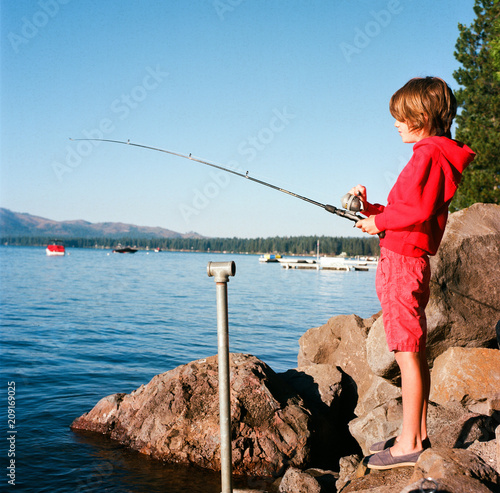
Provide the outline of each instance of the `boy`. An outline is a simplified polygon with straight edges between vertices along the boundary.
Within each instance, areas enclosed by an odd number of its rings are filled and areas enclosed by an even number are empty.
[[[404,143],[414,143],[413,156],[400,174],[388,197],[387,206],[367,203],[366,187],[358,185],[349,192],[360,197],[363,203],[363,213],[368,217],[355,224],[359,229],[373,235],[384,231],[385,235],[380,241],[381,253],[376,280],[377,293],[382,306],[384,326],[389,350],[395,352],[395,358],[400,368],[403,405],[403,423],[401,435],[370,446],[369,468],[380,469],[415,465],[422,451],[430,446],[427,433],[426,420],[430,381],[429,369],[426,357],[426,323],[425,310],[429,297],[430,268],[428,256],[436,253],[444,232],[448,213],[448,207],[460,181],[462,172],[474,158],[474,152],[464,144],[452,140],[450,128],[456,113],[456,101],[451,90],[443,80],[435,77],[413,78],[393,95],[390,102],[390,112],[396,120],[395,125]]]

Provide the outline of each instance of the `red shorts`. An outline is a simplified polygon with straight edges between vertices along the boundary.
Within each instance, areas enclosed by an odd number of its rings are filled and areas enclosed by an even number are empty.
[[[430,266],[428,256],[420,257],[409,257],[381,248],[381,255],[376,274],[376,291],[382,306],[384,327],[387,341],[390,351],[417,352],[423,351],[425,347],[427,332],[425,309],[429,299]]]

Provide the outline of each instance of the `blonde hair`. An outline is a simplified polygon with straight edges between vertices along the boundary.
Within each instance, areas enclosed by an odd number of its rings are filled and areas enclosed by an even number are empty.
[[[430,136],[445,136],[451,139],[451,126],[457,110],[457,103],[452,91],[445,81],[436,77],[427,77],[423,78],[413,78],[391,96],[389,108],[392,115],[396,120],[406,123],[411,131],[420,130],[427,126]]]

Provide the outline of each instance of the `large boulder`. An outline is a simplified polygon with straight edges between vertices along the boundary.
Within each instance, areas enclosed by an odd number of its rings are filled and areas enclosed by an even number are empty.
[[[462,448],[472,444],[476,440],[487,441],[495,438],[495,428],[497,423],[494,417],[471,412],[459,403],[449,403],[445,406],[430,402],[429,404],[427,425],[430,439],[433,446],[454,447]],[[349,429],[361,448],[364,454],[368,455],[370,445],[377,442],[400,434],[403,414],[401,398],[390,400],[373,409],[369,412],[349,422]]]
[[[74,430],[88,430],[107,434],[113,439],[140,452],[167,462],[193,464],[215,470],[220,470],[219,405],[217,356],[193,362],[156,376],[147,384],[128,394],[116,394],[103,399],[89,412],[76,419],[70,427]],[[298,393],[264,363],[253,356],[240,354],[231,354],[231,403],[233,470],[235,474],[261,476],[280,475],[288,465],[303,468],[309,463],[311,452],[311,415]]]
[[[417,493],[421,491],[434,491],[438,493],[487,493],[500,490],[500,478],[496,471],[475,454],[467,450],[433,446],[422,454],[414,467],[406,467],[389,470],[375,471],[366,468],[365,461],[358,457],[350,457],[345,471],[341,470],[339,479],[336,484],[338,493]]]
[[[329,493],[335,491],[335,485],[338,475],[332,471],[327,471],[319,469],[310,469],[303,471],[296,468],[289,468],[281,480],[279,487],[279,493]]]
[[[370,318],[364,319],[355,315],[339,315],[331,318],[325,325],[309,330],[299,339],[298,365],[310,369],[316,366],[329,366],[340,369],[343,375],[342,382],[342,414],[347,418],[364,415],[376,407],[401,395],[399,387],[395,385],[399,380],[394,355],[388,351],[384,333],[381,311]]]
[[[497,347],[495,326],[500,319],[500,277],[498,269],[500,262],[500,206],[493,204],[474,204],[473,206],[450,215],[441,245],[436,255],[431,258],[431,297],[426,311],[428,323],[428,348],[431,361],[450,347]]]
[[[372,409],[366,414],[349,421],[349,430],[358,443],[365,455],[369,455],[369,449],[370,445],[393,436],[397,435],[401,432],[402,416],[403,418],[402,410],[401,399],[392,399]]]
[[[316,364],[291,370],[279,375],[287,381],[305,400],[310,408],[317,410],[335,410],[342,392],[342,374],[335,366],[324,364]]]
[[[304,367],[319,364],[331,365],[340,368],[345,376],[343,382],[344,405],[353,411],[359,400],[371,389],[375,376],[369,367],[367,360],[366,339],[371,326],[380,315],[379,313],[365,320],[355,315],[341,315],[333,317],[323,326],[308,330],[299,340],[298,365]]]
[[[489,402],[489,408],[484,411],[500,411],[500,351],[496,349],[455,347],[449,349],[435,360],[432,372],[430,400],[445,405],[450,402],[459,402],[469,406],[477,406],[481,402]]]
[[[311,420],[314,431],[312,438],[313,453],[311,458],[316,467],[329,468],[338,463],[340,457],[352,451],[358,451],[359,447],[350,434],[347,425],[347,420],[343,415],[343,400],[344,374],[333,365],[320,363],[302,367],[279,374],[290,386],[294,388],[303,399],[307,408],[311,411]]]
[[[500,487],[500,477],[493,468],[487,464],[475,454],[468,450],[439,447],[434,447],[425,451],[420,457],[415,467],[412,480],[421,482],[425,478],[432,477],[441,488],[445,486],[455,493],[461,493],[499,491]],[[412,491],[405,489],[404,492]]]
[[[371,370],[376,375],[394,383],[400,383],[400,373],[399,368],[395,359],[394,352],[388,350],[383,321],[383,317],[379,317],[374,323],[370,329],[366,340],[367,360]]]

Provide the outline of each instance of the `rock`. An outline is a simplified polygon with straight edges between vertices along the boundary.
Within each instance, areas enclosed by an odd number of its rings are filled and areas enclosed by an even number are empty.
[[[104,398],[88,413],[75,420],[71,426],[74,430],[83,429],[107,434],[113,439],[135,450],[167,462],[193,464],[215,470],[220,470],[220,454],[217,356],[199,360],[154,377],[150,382],[127,395],[121,394]],[[264,363],[253,356],[240,354],[231,354],[231,397],[233,472],[240,475],[263,476],[280,475],[286,466],[306,467],[310,460],[311,448],[311,416],[300,396]]]
[[[118,393],[102,398],[90,412],[79,419],[88,423],[88,427],[82,428],[87,430],[104,434],[110,434],[113,428],[118,415],[118,410],[121,403],[127,394],[123,393]],[[75,425],[76,421],[71,426]]]
[[[498,396],[500,389],[500,351],[496,349],[454,347],[449,349],[435,360],[431,376],[431,387],[430,400],[444,405],[451,401],[473,404],[485,399],[492,398],[491,402],[498,401]]]
[[[400,493],[403,488],[410,483],[414,468],[406,467],[383,471],[372,471],[368,470],[366,475],[358,478],[354,478],[339,491],[339,493]]]
[[[467,402],[467,408],[472,412],[473,412],[490,416],[496,415],[499,422],[500,422],[500,393],[496,393],[498,394],[491,395],[484,398],[480,398],[477,400]]]
[[[233,489],[232,492],[235,493],[266,493],[266,491],[265,490],[247,489]]]
[[[399,367],[395,359],[394,352],[388,350],[383,321],[383,317],[379,317],[371,327],[366,341],[367,361],[373,373],[378,376],[388,380],[396,384],[400,384],[400,372]]]
[[[311,469],[303,471],[296,468],[289,468],[283,477],[279,487],[279,493],[328,493],[334,491],[336,478],[339,476],[332,471],[326,471],[318,469]]]
[[[279,376],[286,380],[308,403],[308,405],[318,408],[325,406],[329,409],[334,409],[340,397],[342,389],[341,385],[342,377],[342,373],[334,366],[326,364],[318,364],[302,367],[279,374]]]
[[[420,493],[423,491],[437,493],[491,493],[499,490],[492,490],[483,484],[479,480],[463,476],[458,476],[454,477],[449,477],[445,479],[433,479],[421,480],[414,482],[397,493]]]
[[[493,204],[474,204],[473,206],[450,215],[445,233],[440,247],[436,255],[431,258],[431,298],[426,311],[428,323],[428,351],[431,362],[449,347],[497,347],[495,327],[500,318],[500,286],[499,277],[495,270],[500,260],[500,206]]]
[[[500,487],[500,477],[493,468],[492,468],[476,455],[470,451],[461,449],[453,449],[435,446],[423,452],[415,466],[412,478],[413,482],[421,481],[425,478],[430,477],[437,481],[441,489],[443,480],[448,484],[453,484],[453,493],[477,491],[480,492],[484,491],[489,492],[488,488],[494,488],[498,491]]]
[[[498,490],[500,479],[497,473],[472,452],[465,450],[434,446],[422,454],[415,467],[409,467],[394,469],[386,471],[372,471],[360,478],[353,478],[352,474],[349,482],[342,488],[338,489],[339,493],[419,493],[423,491],[434,491],[438,493],[490,493]],[[432,478],[432,482],[425,481],[425,478]],[[438,489],[432,490],[432,486]]]
[[[499,425],[496,429],[495,435],[496,447],[497,466],[496,469],[497,471],[500,475],[500,427]]]
[[[500,464],[497,463],[497,441],[494,439],[487,441],[483,441],[475,440],[467,449],[475,454],[483,460],[487,464],[491,467],[500,475]]]
[[[371,444],[399,434],[401,430],[402,418],[402,410],[401,399],[392,399],[373,409],[365,415],[359,417],[349,422],[349,430],[358,443],[362,450],[364,455],[369,455],[369,448]]]
[[[353,410],[361,396],[370,389],[374,376],[368,367],[366,352],[366,339],[370,328],[381,313],[367,319],[363,319],[355,315],[341,315],[333,317],[323,326],[309,330],[299,339],[299,348],[298,362],[299,366],[309,366],[313,364],[326,364],[338,367],[349,377],[343,381],[342,387],[346,406]]]
[[[401,389],[380,377],[375,376],[372,380],[371,386],[367,389],[365,393],[359,397],[354,413],[358,416],[363,416],[370,412],[373,409],[393,399],[397,399],[401,397]]]
[[[433,446],[458,447],[464,447],[470,445],[476,440],[489,440],[494,438],[496,423],[495,418],[470,412],[459,403],[449,403],[445,406],[430,402],[428,412],[428,431]],[[349,422],[349,429],[361,448],[364,454],[368,456],[370,444],[398,435],[401,431],[402,421],[402,408],[401,399],[391,399],[391,400],[373,409],[368,413]]]
[[[428,413],[428,429],[430,438],[433,447],[463,448],[471,445],[475,440],[487,441],[494,438],[496,423],[495,419],[491,417],[471,412],[459,403],[447,403],[445,407],[430,401]]]
[[[327,364],[334,365],[335,361],[334,355],[340,343],[342,334],[346,325],[354,327],[357,334],[360,333],[360,339],[364,340],[367,334],[367,330],[363,323],[363,319],[355,315],[341,315],[330,318],[326,324],[320,327],[309,329],[299,340],[298,366],[303,367],[310,366],[314,364]],[[365,328],[360,330],[361,326]]]
[[[324,364],[317,364],[290,370],[278,375],[286,382],[302,397],[308,410],[311,410],[311,423],[314,431],[311,442],[312,450],[311,460],[319,467],[330,467],[337,462],[341,455],[356,447],[354,442],[349,446],[348,440],[353,441],[351,437],[346,437],[347,427],[339,417],[339,410],[341,401],[342,379],[342,374],[335,366]]]
[[[356,454],[351,455],[343,457],[339,460],[339,478],[336,483],[337,491],[340,491],[350,480],[354,478],[357,470],[361,462],[362,457]]]

